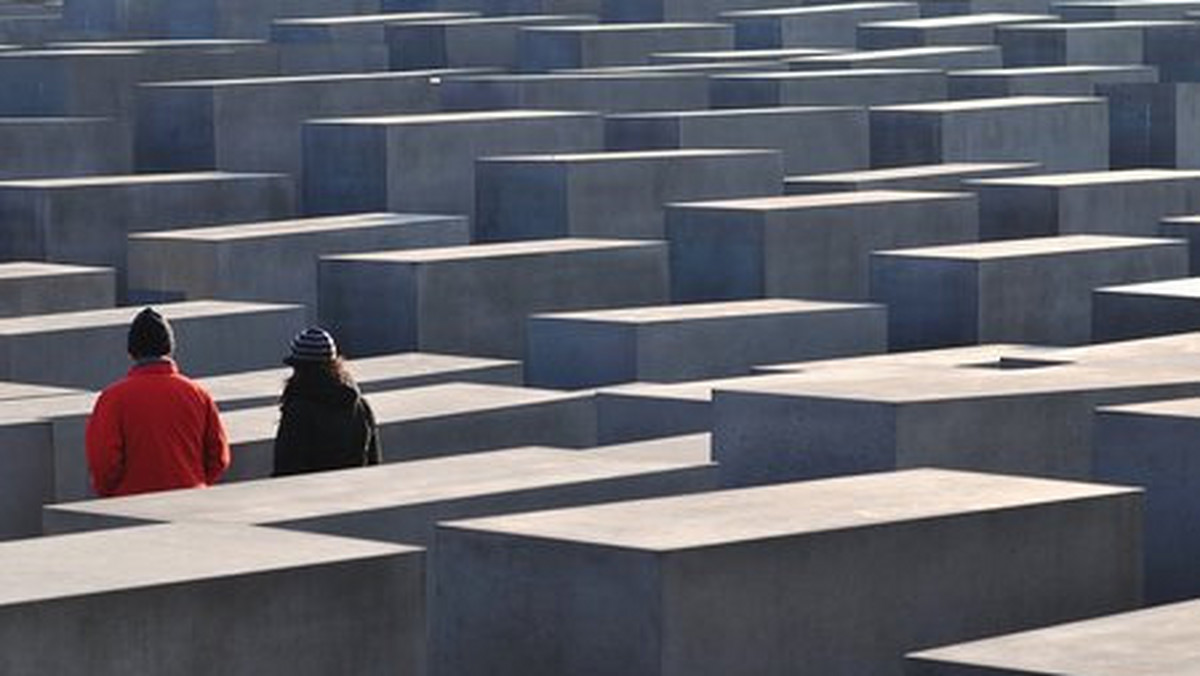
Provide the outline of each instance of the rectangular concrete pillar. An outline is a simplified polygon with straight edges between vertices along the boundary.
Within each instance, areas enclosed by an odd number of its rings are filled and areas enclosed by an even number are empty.
[[[466,76],[449,78],[442,83],[442,98],[444,109],[451,111],[476,111],[509,108],[588,111],[608,113],[704,109],[709,106],[709,78],[704,72],[654,72],[618,71],[600,72],[588,71],[544,74],[509,74]]]
[[[713,77],[711,81],[711,99],[713,108],[731,108],[818,105],[872,106],[942,100],[946,98],[946,73],[932,70],[886,68],[815,71],[795,71],[772,73],[733,74]]]
[[[320,316],[322,324],[335,332],[347,352],[356,356],[415,349],[445,353],[516,358],[524,352],[526,317],[533,313],[659,304],[667,300],[667,255],[665,243],[648,241],[562,239],[338,256],[322,259],[320,266]]]
[[[726,300],[776,296],[829,300],[865,300],[868,295],[868,257],[873,251],[901,246],[975,241],[977,234],[976,200],[972,194],[892,191],[866,191],[821,195],[705,202],[669,206],[667,225],[670,243],[672,298],[677,301]]]
[[[407,70],[427,68],[500,68],[515,71],[519,66],[518,37],[524,27],[591,24],[596,18],[584,15],[502,15],[477,17],[447,17],[391,24],[386,27],[386,44],[389,67],[394,70]]]
[[[413,22],[474,17],[474,13],[456,12],[402,12],[398,13],[351,15],[344,16],[288,18],[273,21],[270,30],[270,39],[278,52],[282,71],[288,74],[385,71],[390,69],[390,55],[385,32],[392,26],[398,26]],[[397,68],[394,70],[418,70],[419,68]]]
[[[1052,15],[1037,14],[981,13],[862,23],[857,29],[857,48],[870,50],[941,45],[985,45],[994,43],[996,27],[1005,25],[1048,21],[1054,19]]]
[[[847,52],[791,59],[787,62],[792,70],[830,70],[864,68],[896,68],[950,70],[997,67],[1002,63],[1000,48],[993,45],[936,45]]]
[[[596,25],[553,26],[536,26],[523,29],[518,36],[518,64],[520,69],[531,72],[642,64],[649,63],[651,53],[663,51],[694,51],[732,49],[734,45],[734,29],[728,25],[717,23],[612,23]]]
[[[1156,40],[1159,32],[1185,23],[1165,21],[1096,21],[1092,22],[1056,22],[998,27],[995,40],[1004,50],[1005,66],[1037,66],[1083,64],[1093,65],[1102,64],[1140,64],[1145,62],[1146,46]]]
[[[1099,342],[1133,339],[1161,335],[1200,331],[1200,284],[1196,278],[1182,278],[1098,288],[1092,295],[1092,340]]]
[[[785,180],[785,194],[793,195],[864,190],[893,190],[968,191],[972,188],[966,182],[974,179],[1035,173],[1041,165],[1034,163],[942,163],[936,164],[856,171],[790,176]]]
[[[116,304],[116,277],[113,269],[30,262],[0,263],[0,318],[110,308]]]
[[[918,18],[919,6],[912,2],[848,2],[844,3],[794,7],[783,7],[726,12],[721,15],[722,20],[732,23],[736,30],[736,46],[741,49],[761,49],[795,47],[816,47],[853,48],[857,41],[857,25],[868,22]]]
[[[0,178],[39,178],[57,176],[79,176],[128,173],[132,171],[132,139],[126,125],[113,118],[95,117],[13,117],[0,119],[0,154],[6,159],[0,169]]]
[[[1111,126],[1111,165],[1116,168],[1151,167],[1178,168],[1200,168],[1200,109],[1200,83],[1141,83],[1137,84],[1115,84],[1098,87],[1098,93],[1109,99]]]
[[[954,99],[971,99],[1016,96],[1098,96],[1103,85],[1130,83],[1155,83],[1159,76],[1153,67],[1138,65],[1058,65],[965,70],[948,73],[949,98]],[[1110,120],[1114,118],[1110,110]]]

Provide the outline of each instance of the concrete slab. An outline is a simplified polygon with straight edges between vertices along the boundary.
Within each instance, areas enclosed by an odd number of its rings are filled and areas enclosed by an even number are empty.
[[[965,182],[974,179],[1000,176],[1034,174],[1041,166],[1035,163],[943,163],[870,170],[790,176],[785,181],[785,193],[791,195],[801,195],[864,190],[915,190],[960,192],[971,190]]]
[[[865,300],[869,293],[868,257],[872,251],[900,247],[972,241],[977,240],[976,201],[971,194],[884,190],[678,204],[668,207],[667,229],[670,242],[672,298],[676,301],[727,300],[775,296],[824,300]],[[722,275],[712,275],[714,269],[722,270]]]
[[[1094,321],[1107,326],[1107,315],[1092,316],[1092,291],[1102,287],[1177,277],[1187,273],[1187,246],[1178,240],[1084,235],[1075,235],[901,250],[872,253],[871,266],[872,300],[888,306],[889,342],[893,350],[995,342],[1064,345],[1088,343],[1092,338]]]
[[[52,42],[45,48],[49,50],[113,51],[131,51],[136,53],[136,82],[153,82],[203,78],[233,78],[278,75],[287,71],[276,47],[262,40],[209,38],[189,39],[111,39]]]
[[[458,216],[374,213],[292,220],[251,223],[135,234],[129,238],[129,286],[133,289],[192,300],[205,298],[292,303],[308,307],[310,319],[316,319],[318,295],[317,264],[321,255],[468,244],[470,236],[465,218]],[[273,264],[264,268],[260,262],[270,260]]]
[[[515,74],[450,78],[442,83],[443,109],[454,111],[511,108],[589,111],[608,113],[692,109],[706,109],[709,104],[708,76],[702,72],[618,72],[600,73]]]
[[[1200,330],[1200,280],[1191,277],[1100,288],[1093,293],[1092,339],[1098,342],[1130,339]]]
[[[115,272],[110,269],[29,262],[0,263],[0,317],[6,317],[107,308],[115,306],[116,290]]]
[[[518,38],[523,28],[552,25],[578,25],[595,23],[595,18],[587,15],[526,15],[443,18],[389,25],[386,30],[386,43],[390,68],[394,70],[437,68],[489,67],[515,71],[520,65]]]
[[[874,50],[939,45],[986,45],[995,43],[995,27],[1012,24],[1052,21],[1056,17],[1045,14],[1019,14],[994,12],[988,13],[955,15],[863,23],[858,26],[856,46],[860,49]]]
[[[665,205],[672,202],[757,196],[780,195],[784,176],[781,153],[773,150],[680,149],[567,154],[499,156],[480,159],[476,166],[476,218],[473,236],[478,241],[504,241],[574,237],[661,239],[665,236]]]
[[[496,111],[313,120],[304,125],[303,138],[305,165],[303,199],[305,211],[311,214],[333,214],[360,211],[386,211],[473,215],[475,190],[474,161],[487,156],[520,153],[584,151],[597,150],[602,146],[602,120],[595,114],[554,111],[504,110]]]
[[[359,14],[331,17],[309,17],[277,19],[271,23],[270,38],[279,54],[282,73],[320,73],[385,71],[390,69],[390,52],[386,35],[389,26],[418,22],[474,17],[478,15],[468,12],[391,12],[379,14]]]
[[[649,63],[651,54],[662,51],[688,51],[725,50],[734,48],[734,28],[721,23],[619,23],[584,25],[536,26],[521,29],[517,41],[519,69],[531,72],[555,70],[643,64]]]
[[[785,673],[801,662],[823,673],[902,674],[900,655],[916,647],[1135,608],[1141,569],[1137,560],[1139,494],[1133,489],[926,470],[451,522],[437,528],[431,610],[433,668],[455,674],[571,674],[591,664],[597,674],[672,674]],[[534,634],[523,630],[545,616],[557,619]],[[942,565],[926,566],[928,548],[937,548]],[[977,536],[986,523],[990,537]]]
[[[1055,0],[1052,5],[1053,11],[1067,21],[1082,21],[1155,20],[1177,20],[1189,18],[1188,12],[1200,10],[1200,4],[1194,0],[1141,0],[1134,2],[1127,0]]]
[[[935,70],[905,69],[862,69],[819,71],[796,71],[769,73],[735,74],[713,77],[711,81],[712,108],[733,108],[811,105],[836,105],[869,106],[940,100],[946,99],[946,74]]]
[[[1189,276],[1195,276],[1200,275],[1200,228],[1200,216],[1181,216],[1183,217],[1166,218],[1161,221],[1159,226],[1158,235],[1171,238],[1181,239],[1188,242],[1190,263],[1189,268]]]
[[[131,107],[134,84],[140,79],[140,58],[143,52],[136,50],[98,49],[37,49],[33,50],[0,50],[0,87],[9,92],[0,103],[0,115],[25,117],[34,116],[102,117],[121,118]]]
[[[129,173],[132,169],[132,139],[125,125],[112,118],[88,117],[0,117],[0,154],[6,159],[0,170],[0,179],[95,175]]]
[[[1050,14],[1050,0],[920,0],[921,17],[933,17],[966,15],[992,13]]]
[[[1159,77],[1155,67],[1140,65],[1061,65],[964,70],[948,73],[949,98],[954,99],[968,99],[1013,96],[1045,95],[1054,96],[1098,96],[1102,85],[1132,83],[1155,83]]]
[[[631,150],[685,148],[755,148],[778,149],[782,154],[784,171],[788,173],[839,171],[864,168],[869,165],[868,121],[866,111],[860,108],[841,106],[784,106],[775,108],[757,108],[680,111],[610,115],[605,121],[605,144],[611,150]]]
[[[1147,46],[1157,40],[1159,33],[1175,26],[1185,26],[1185,22],[1155,21],[1090,21],[1086,22],[1055,22],[998,27],[996,33],[996,42],[1004,49],[1005,66],[1028,66],[1082,64],[1137,64],[1148,63],[1145,59]]]
[[[64,12],[64,23],[68,29],[87,35],[112,36],[192,38],[268,38],[273,20],[288,17],[339,16],[377,12],[383,9],[390,10],[391,0],[264,0],[260,2],[245,2],[241,0],[200,0],[186,4],[162,0],[147,0],[131,10],[120,0],[72,0]]]
[[[1174,215],[1182,216],[1200,212],[1200,172],[1163,169],[1128,169],[1096,172],[1075,172],[979,180],[972,183],[980,199],[980,233],[982,239],[1002,239],[1088,233],[1145,236],[1158,235],[1160,219]]]
[[[1111,164],[1115,168],[1149,167],[1182,168],[1200,168],[1200,134],[1196,131],[1200,126],[1200,83],[1142,83],[1102,85],[1097,91],[1109,99],[1111,126]]]
[[[1196,49],[1200,41],[1200,26],[1192,16],[1190,21],[1177,22],[1172,25],[1157,28],[1152,39],[1145,44],[1144,61],[1158,69],[1163,82],[1179,82],[1200,81],[1200,52]]]
[[[320,264],[320,316],[322,324],[335,332],[346,353],[359,356],[410,349],[515,359],[525,351],[525,318],[533,313],[659,304],[667,300],[667,255],[665,243],[648,241],[563,239],[327,257]]]
[[[901,68],[949,70],[958,69],[999,67],[1002,62],[1000,48],[994,45],[936,45],[868,50],[790,59],[788,63],[791,70],[827,70],[865,68]]]
[[[731,61],[759,61],[765,65],[789,59],[835,53],[841,50],[813,48],[784,48],[756,50],[741,49],[694,52],[659,52],[651,55],[651,62],[665,64],[726,62]]]
[[[853,48],[857,41],[856,33],[858,24],[869,22],[918,18],[919,5],[909,2],[846,2],[835,4],[722,12],[721,20],[732,23],[736,31],[736,44],[739,49],[764,49],[798,47]]]
[[[641,308],[533,315],[527,324],[526,383],[537,386],[568,389],[631,382],[678,382],[749,374],[756,365],[789,361],[813,360],[886,351],[886,308],[871,305],[771,299],[709,304],[689,304]]]
[[[0,666],[5,672],[110,675],[129,673],[184,673],[202,664],[225,673],[321,674],[346,668],[362,674],[414,673],[424,666],[423,552],[416,548],[268,529],[206,524],[172,524],[0,544],[0,584],[6,592],[0,598]],[[248,643],[228,642],[231,635],[255,638]],[[212,651],[203,646],[224,642],[228,649]],[[116,616],[122,621],[101,621],[97,618]],[[164,621],[185,616],[188,622]]]
[[[1006,97],[877,107],[870,111],[872,166],[883,167],[944,162],[1016,161],[1037,162],[1050,171],[1079,170],[1108,168],[1108,108],[1104,99],[1091,97]]]

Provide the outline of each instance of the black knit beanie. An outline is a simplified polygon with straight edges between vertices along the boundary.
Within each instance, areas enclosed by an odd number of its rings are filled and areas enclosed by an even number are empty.
[[[140,359],[170,355],[174,350],[174,337],[172,329],[166,319],[152,308],[145,308],[134,319],[129,329],[127,345],[129,354],[135,358]]]

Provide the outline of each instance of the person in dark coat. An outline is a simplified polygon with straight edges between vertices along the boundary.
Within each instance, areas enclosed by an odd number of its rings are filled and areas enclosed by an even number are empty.
[[[291,355],[283,361],[295,370],[286,385],[281,400],[282,415],[274,445],[274,477],[379,464],[381,460],[381,445],[373,412],[344,365],[331,334],[315,326],[299,334],[292,340]]]

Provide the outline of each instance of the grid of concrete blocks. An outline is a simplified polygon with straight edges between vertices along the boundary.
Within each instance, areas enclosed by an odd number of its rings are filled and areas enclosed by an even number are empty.
[[[471,676],[1107,676],[1196,674],[1200,643],[1200,278],[1200,169],[1200,0],[141,0],[63,0],[62,4],[0,3],[0,673]],[[180,366],[214,393],[232,440],[233,468],[218,487],[100,500],[90,493],[83,455],[84,428],[97,392],[124,372],[126,325],[148,303],[174,323]],[[316,323],[333,332],[379,419],[386,461],[377,467],[269,479],[284,355],[294,333]]]

